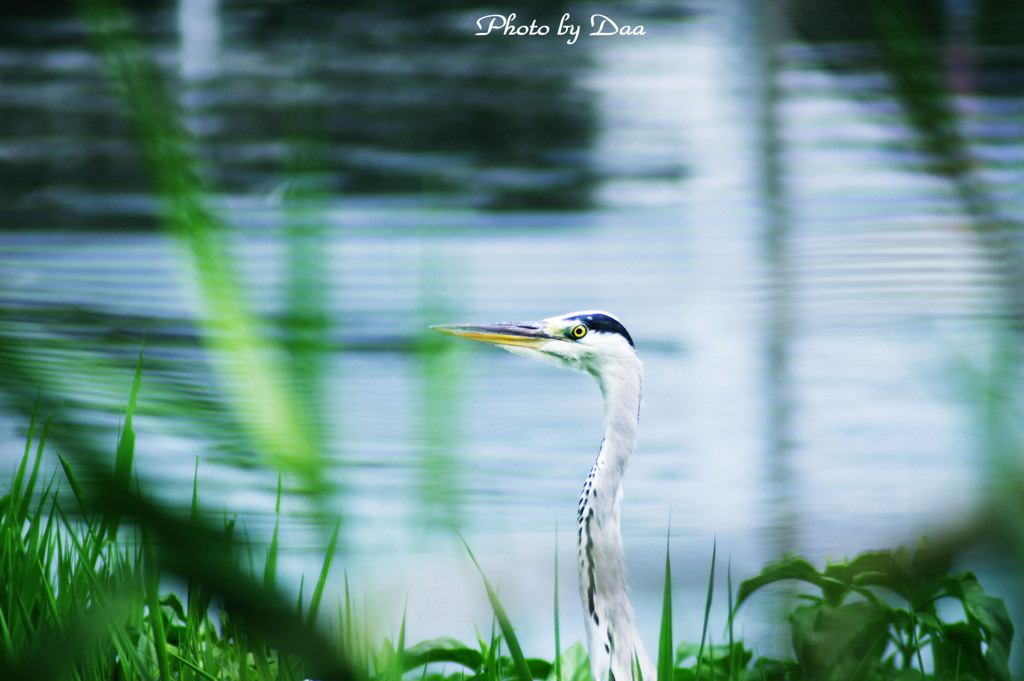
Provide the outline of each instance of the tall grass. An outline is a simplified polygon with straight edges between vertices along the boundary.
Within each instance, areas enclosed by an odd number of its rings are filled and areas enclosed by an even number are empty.
[[[24,455],[7,494],[0,498],[0,679],[66,678],[71,679],[301,679],[314,672],[320,679],[353,679],[356,675],[340,656],[339,647],[326,639],[315,623],[335,545],[329,547],[318,583],[309,602],[290,603],[291,597],[275,586],[276,542],[272,542],[261,580],[243,559],[251,547],[237,540],[233,518],[217,526],[203,518],[195,489],[190,512],[183,517],[145,498],[133,473],[135,435],[132,423],[140,389],[142,360],[140,355],[115,455],[112,475],[81,484],[71,463],[59,456],[62,470],[41,474],[52,419],[48,417],[37,434],[38,412],[32,417]],[[182,594],[162,591],[173,574],[185,585]]]

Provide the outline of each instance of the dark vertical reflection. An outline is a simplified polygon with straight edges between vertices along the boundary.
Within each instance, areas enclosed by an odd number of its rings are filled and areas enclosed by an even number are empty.
[[[793,442],[792,423],[793,404],[791,371],[793,331],[793,302],[789,246],[790,225],[786,199],[779,114],[780,92],[779,83],[782,15],[777,3],[758,0],[750,0],[750,35],[756,64],[753,107],[756,123],[756,148],[759,213],[762,217],[763,239],[762,243],[766,282],[763,389],[766,419],[765,456],[766,476],[766,548],[769,556],[775,557],[797,549],[797,520],[794,504],[792,465]]]
[[[908,133],[905,144],[920,155],[914,161],[917,171],[939,177],[949,184],[967,227],[973,231],[1002,289],[1004,320],[1018,331],[1024,329],[1024,255],[1019,218],[1007,209],[1007,199],[1019,194],[1019,170],[1004,164],[1006,148],[1018,144],[1020,134],[1003,132],[990,121],[1000,120],[1009,106],[1019,107],[1021,87],[1024,5],[1013,0],[977,0],[973,2],[937,2],[933,0],[877,0],[867,3],[832,0],[826,3],[798,0],[786,5],[802,39],[819,48],[820,66],[838,72],[869,68],[885,76],[887,93],[898,106]],[[857,45],[856,57],[841,59],[827,56],[832,48],[844,45]],[[1015,171],[1011,174],[985,173],[996,168]],[[894,166],[903,162],[893,155]]]
[[[975,144],[966,136],[969,126],[957,97],[976,97],[972,83],[984,81],[964,41],[965,33],[956,30],[958,16],[948,17],[951,10],[924,12],[905,2],[873,2],[871,8],[881,68],[890,81],[894,96],[915,136],[914,143],[931,161],[927,169],[950,182],[963,212],[989,259],[993,270],[1003,287],[1005,318],[1018,332],[1024,329],[1024,256],[1020,244],[1020,222],[1007,216],[991,185],[978,171],[977,154],[985,141]]]
[[[789,219],[786,202],[779,116],[779,85],[782,15],[776,3],[751,0],[751,36],[756,66],[755,99],[758,200],[763,222],[763,255],[766,274],[766,320],[764,332],[765,369],[764,388],[767,427],[766,452],[770,541],[768,548],[771,554],[777,555],[796,549],[796,520],[793,503],[791,463],[792,443],[792,384],[790,371],[793,316],[791,270],[789,260]]]

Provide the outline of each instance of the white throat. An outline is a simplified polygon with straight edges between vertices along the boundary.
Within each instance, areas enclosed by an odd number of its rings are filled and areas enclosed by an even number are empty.
[[[600,385],[605,401],[604,439],[597,459],[584,484],[578,508],[578,568],[581,600],[583,604],[592,671],[595,681],[610,681],[612,674],[617,681],[629,681],[637,676],[634,671],[638,666],[644,681],[656,681],[656,671],[645,651],[636,630],[634,612],[628,597],[620,529],[619,506],[622,494],[621,482],[634,448],[637,434],[643,365],[631,348],[629,354],[605,359],[601,363],[587,368]]]

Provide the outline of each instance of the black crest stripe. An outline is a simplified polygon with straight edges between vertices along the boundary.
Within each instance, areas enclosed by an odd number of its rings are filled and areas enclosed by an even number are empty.
[[[596,313],[590,314],[579,315],[567,321],[577,320],[587,326],[590,330],[598,332],[619,334],[627,340],[631,346],[635,347],[632,339],[630,335],[623,325],[617,320],[605,314]]]

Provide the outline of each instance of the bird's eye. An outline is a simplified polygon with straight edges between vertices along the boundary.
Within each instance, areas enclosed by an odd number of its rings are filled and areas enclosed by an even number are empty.
[[[571,329],[570,334],[574,339],[580,339],[584,337],[587,333],[588,329],[585,325],[579,324],[581,325],[577,325]]]

